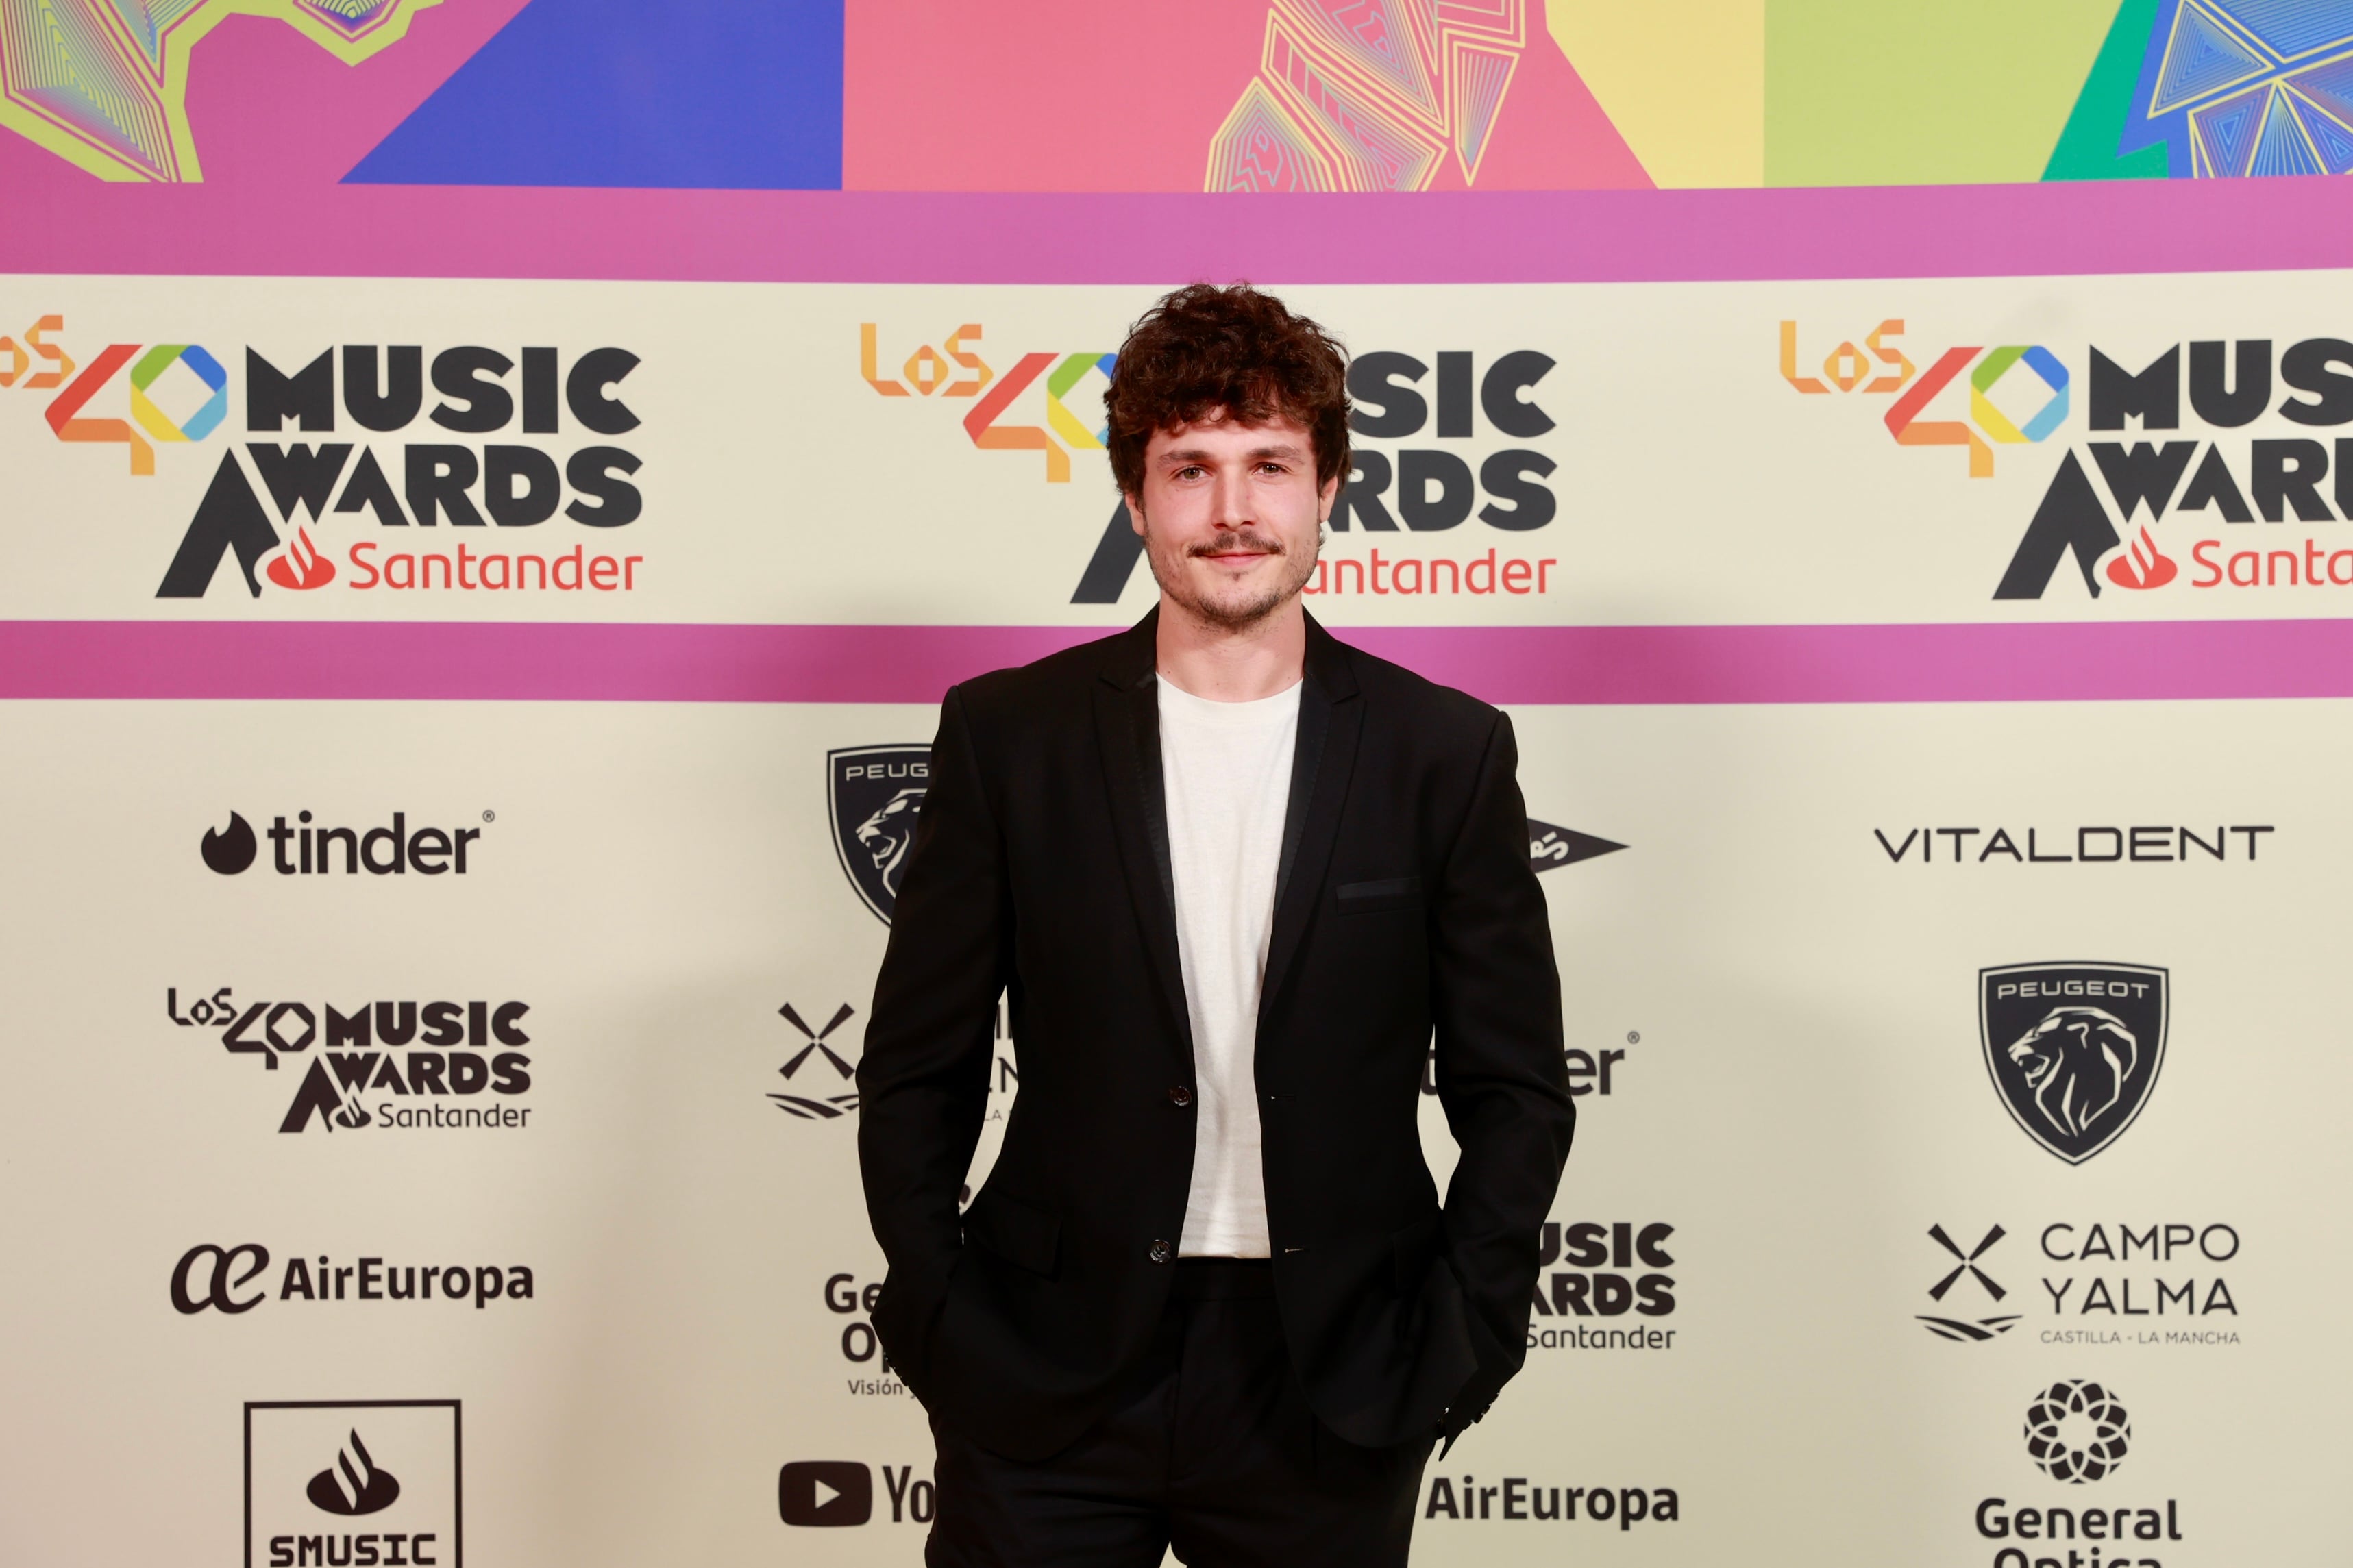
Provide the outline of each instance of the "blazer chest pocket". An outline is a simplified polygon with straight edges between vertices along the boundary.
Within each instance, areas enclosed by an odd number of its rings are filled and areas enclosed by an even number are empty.
[[[1059,1218],[1029,1204],[985,1188],[965,1215],[965,1236],[1005,1261],[1050,1279],[1058,1271]]]
[[[1337,910],[1343,914],[1356,914],[1416,906],[1421,902],[1421,881],[1419,878],[1408,876],[1339,884],[1335,889]]]

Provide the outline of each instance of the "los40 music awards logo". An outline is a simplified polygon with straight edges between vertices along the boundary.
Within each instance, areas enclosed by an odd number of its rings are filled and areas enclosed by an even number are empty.
[[[230,558],[249,596],[328,588],[395,593],[634,593],[646,558],[604,543],[644,511],[638,456],[610,441],[641,424],[618,390],[641,362],[625,347],[444,345],[350,343],[216,353],[197,343],[68,345],[66,318],[52,312],[15,338],[0,335],[0,390],[50,393],[40,413],[58,443],[121,447],[132,483],[183,459],[179,448],[206,445],[230,425],[237,391],[227,361],[242,364],[246,442],[223,437],[209,486],[160,565],[155,597],[204,598]],[[559,517],[590,533],[528,534]],[[414,530],[456,530],[453,547]],[[281,440],[290,422],[305,440]]]
[[[1779,375],[1801,395],[1889,399],[1879,417],[1899,446],[1961,448],[1969,479],[1993,478],[2000,447],[2042,444],[2063,429],[2083,396],[2085,436],[2066,450],[1992,591],[1993,599],[2041,600],[2071,559],[2092,599],[2111,587],[2132,593],[2353,588],[2353,552],[2319,525],[2353,516],[2353,435],[2319,440],[2316,434],[2353,425],[2353,342],[2319,336],[2291,342],[2212,339],[2126,348],[2084,344],[2081,382],[2055,349],[2042,344],[1957,345],[1937,352],[1923,369],[1900,345],[1907,322],[1895,317],[1833,345],[1816,367],[1796,319],[1779,321]],[[2258,521],[2294,529],[2233,531]]]
[[[277,1129],[280,1133],[372,1130],[512,1131],[529,1128],[533,1082],[532,1036],[523,1026],[531,1005],[519,1000],[359,1001],[347,1011],[332,1002],[282,996],[248,999],[226,985],[183,999],[176,986],[166,987],[166,1016],[180,1028],[216,1033],[223,1052],[253,1058],[266,1074],[298,1068],[279,1081],[290,1097]]]
[[[1465,349],[1434,351],[1428,359],[1389,349],[1356,354],[1348,367],[1354,468],[1329,518],[1335,543],[1305,593],[1460,597],[1551,594],[1556,559],[1507,552],[1514,536],[1546,528],[1558,513],[1550,479],[1558,464],[1537,442],[1556,424],[1534,395],[1556,362],[1540,350],[1522,347],[1490,355]],[[860,376],[881,398],[961,405],[963,433],[979,451],[1035,453],[1047,484],[1069,484],[1073,478],[1073,453],[1103,452],[1109,437],[1101,405],[1117,360],[1110,350],[1029,351],[999,371],[980,354],[984,324],[967,321],[892,365],[904,338],[887,339],[882,323],[860,323]],[[1117,504],[1076,580],[1071,604],[1114,604],[1127,586],[1144,550],[1124,501]],[[1349,543],[1356,532],[1426,534],[1455,529],[1476,517],[1486,550],[1407,551],[1360,558]]]

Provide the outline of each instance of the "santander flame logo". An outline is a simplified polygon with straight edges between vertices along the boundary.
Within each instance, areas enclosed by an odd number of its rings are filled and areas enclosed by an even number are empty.
[[[317,552],[305,529],[298,525],[296,534],[282,552],[269,562],[265,569],[269,579],[278,585],[288,589],[307,590],[322,586],[333,580],[335,570],[333,563]]]
[[[2107,563],[2104,572],[2110,581],[2120,587],[2137,590],[2158,588],[2172,581],[2178,574],[2178,563],[2160,552],[2145,523],[2124,551]]]
[[[338,1453],[336,1465],[313,1476],[305,1490],[313,1506],[330,1513],[345,1516],[373,1514],[388,1507],[400,1497],[400,1482],[388,1471],[376,1468],[355,1430],[352,1430],[346,1446]]]

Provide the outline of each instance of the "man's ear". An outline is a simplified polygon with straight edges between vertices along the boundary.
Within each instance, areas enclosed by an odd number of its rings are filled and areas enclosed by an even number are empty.
[[[1128,513],[1133,531],[1140,537],[1145,534],[1145,513],[1138,495],[1123,492],[1123,500]]]
[[[1319,507],[1321,514],[1327,521],[1334,507],[1338,491],[1346,476],[1344,469],[1323,483],[1319,488]]]

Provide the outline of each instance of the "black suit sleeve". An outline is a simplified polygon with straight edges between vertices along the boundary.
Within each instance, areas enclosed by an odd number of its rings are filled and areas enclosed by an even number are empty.
[[[962,1247],[958,1198],[984,1121],[992,1060],[996,1008],[1008,972],[1011,934],[1002,837],[983,783],[961,694],[949,690],[930,758],[929,783],[904,873],[859,1066],[860,1169],[871,1224],[887,1258],[888,1274],[872,1321],[897,1370],[919,1394],[923,1384],[925,1342]]]
[[[1461,1154],[1443,1205],[1445,1252],[1465,1298],[1479,1369],[1449,1407],[1441,1427],[1450,1437],[1478,1418],[1521,1364],[1538,1265],[1539,1232],[1568,1153],[1575,1118],[1566,1079],[1560,993],[1546,900],[1529,858],[1525,809],[1515,777],[1516,750],[1510,721],[1499,712],[1490,734],[1470,810],[1446,862],[1432,914],[1436,1088]]]

